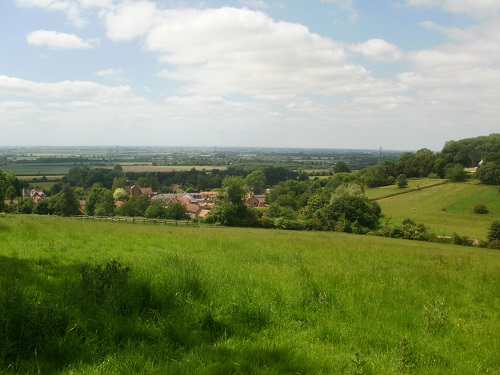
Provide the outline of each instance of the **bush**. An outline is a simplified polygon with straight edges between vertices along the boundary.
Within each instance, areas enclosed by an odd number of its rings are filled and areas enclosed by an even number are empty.
[[[495,240],[490,242],[489,242],[487,246],[490,249],[496,249],[500,250],[500,240]]]
[[[489,229],[488,236],[488,240],[491,242],[500,240],[500,222],[499,220],[495,220],[491,225]]]
[[[471,238],[467,236],[461,236],[454,232],[451,237],[451,241],[453,244],[465,246],[473,246],[474,242],[475,241]]]
[[[489,211],[484,203],[479,203],[475,205],[473,209],[474,213],[479,214],[487,214]]]

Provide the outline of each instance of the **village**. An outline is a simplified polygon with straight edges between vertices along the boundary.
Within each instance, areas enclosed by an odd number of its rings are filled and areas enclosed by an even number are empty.
[[[215,191],[202,191],[195,193],[189,192],[182,192],[182,184],[173,184],[168,189],[162,188],[163,191],[171,189],[172,193],[165,193],[155,192],[149,187],[141,187],[136,183],[132,185],[125,185],[123,189],[127,192],[130,198],[137,199],[142,196],[147,196],[151,204],[158,202],[164,202],[165,207],[176,203],[184,206],[188,215],[192,219],[203,219],[214,207],[219,192]],[[23,188],[22,193],[22,198],[32,200],[35,205],[47,199],[47,195],[42,188]],[[267,207],[265,195],[257,195],[249,192],[244,199],[245,205],[249,208],[263,208]],[[114,203],[115,209],[117,210],[126,202],[122,199],[117,199]],[[85,213],[86,200],[79,200],[81,214]],[[4,204],[18,204],[16,200],[5,199]]]

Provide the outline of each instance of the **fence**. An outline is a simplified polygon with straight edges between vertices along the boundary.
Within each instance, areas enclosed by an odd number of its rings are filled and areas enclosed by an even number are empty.
[[[195,222],[187,220],[178,220],[156,219],[152,219],[129,217],[120,217],[98,216],[75,215],[71,217],[79,220],[99,220],[117,222],[123,222],[135,224],[145,224],[160,225],[183,226],[188,226],[199,227],[198,222]]]

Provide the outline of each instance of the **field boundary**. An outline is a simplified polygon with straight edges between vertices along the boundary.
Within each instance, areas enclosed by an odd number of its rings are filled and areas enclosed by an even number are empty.
[[[450,182],[449,180],[444,180],[446,181],[441,181],[434,184],[428,185],[421,187],[413,188],[408,190],[404,190],[400,192],[397,192],[382,196],[377,198],[371,199],[371,201],[377,201],[381,200],[400,195],[412,193],[413,192],[422,190],[442,185],[446,184]]]
[[[118,222],[122,222],[136,224],[146,224],[159,225],[184,226],[199,227],[199,223],[187,220],[174,220],[160,219],[156,219],[121,217],[99,216],[73,215],[71,218],[81,220],[96,220]]]

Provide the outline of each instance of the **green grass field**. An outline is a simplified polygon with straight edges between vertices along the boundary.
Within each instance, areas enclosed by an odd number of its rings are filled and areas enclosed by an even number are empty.
[[[416,190],[418,186],[418,188],[424,188],[438,184],[444,183],[444,180],[436,179],[424,178],[419,179],[408,179],[408,186],[405,188],[398,188],[396,184],[392,185],[374,188],[366,188],[365,191],[366,196],[370,199],[378,199],[392,195],[404,194]]]
[[[454,232],[477,239],[485,239],[490,225],[495,220],[500,220],[500,196],[498,186],[489,186],[472,183],[449,183],[442,185],[436,186],[383,199],[377,200],[381,207],[386,219],[382,219],[392,225],[399,225],[404,218],[410,218],[429,227],[431,232],[441,235],[449,236]],[[473,213],[473,207],[479,203],[485,203],[490,212],[482,215]]]
[[[255,229],[158,227],[120,223],[86,222],[56,217],[16,216],[0,216],[0,373],[85,374],[481,374],[500,373],[500,251],[328,232],[293,232]]]

